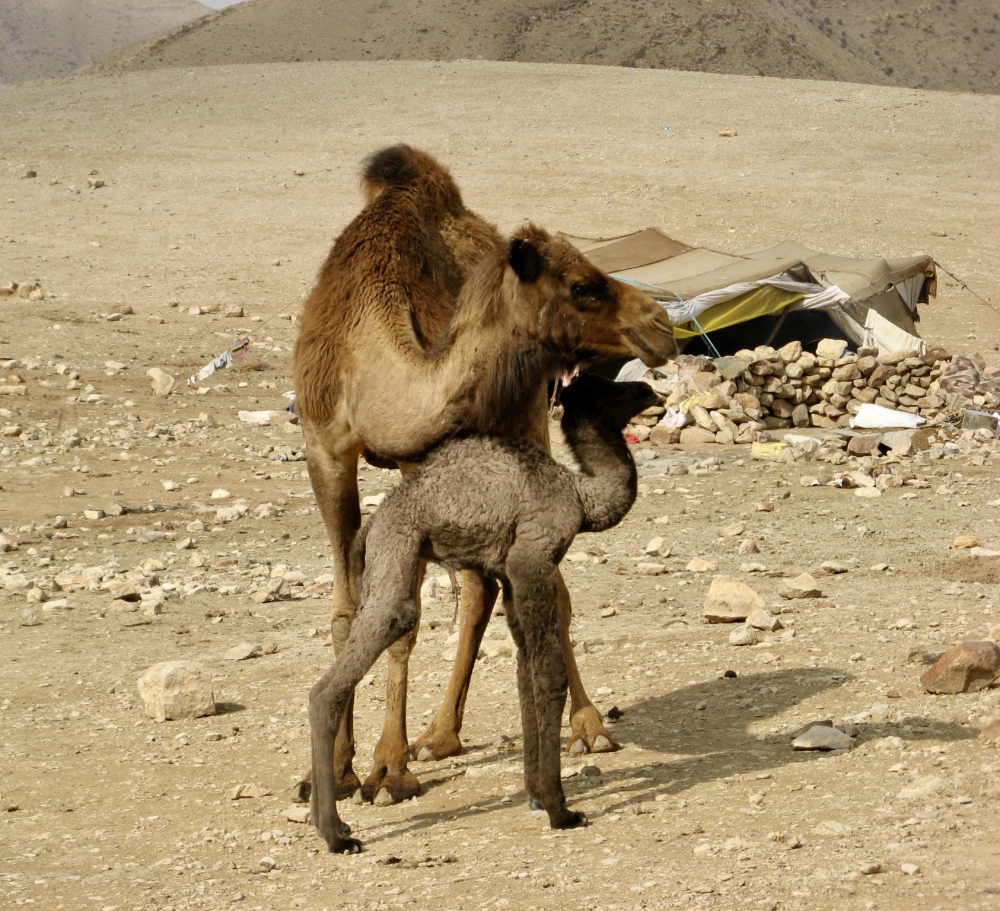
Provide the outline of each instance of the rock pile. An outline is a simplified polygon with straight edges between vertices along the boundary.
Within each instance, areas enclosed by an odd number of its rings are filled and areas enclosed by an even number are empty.
[[[741,350],[735,356],[715,362],[704,359],[682,357],[663,369],[667,377],[654,386],[664,397],[663,410],[655,406],[642,414],[630,430],[640,441],[647,439],[655,443],[748,443],[768,440],[768,430],[811,427],[831,429],[845,428],[864,403],[870,403],[938,421],[948,419],[953,396],[942,390],[940,382],[952,360],[942,349],[933,349],[921,357],[912,351],[881,354],[874,348],[859,348],[857,353],[845,353],[847,342],[825,338],[818,345],[816,354],[804,350],[797,340],[777,349],[767,346]],[[677,429],[661,419],[668,409],[685,410],[689,426]]]
[[[18,282],[14,281],[10,281],[0,284],[0,297],[5,296],[15,296],[34,301],[46,299],[46,292],[42,289],[40,280],[35,279]]]

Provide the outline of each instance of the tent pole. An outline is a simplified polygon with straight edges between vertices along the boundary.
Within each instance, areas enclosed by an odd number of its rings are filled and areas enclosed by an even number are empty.
[[[689,307],[686,301],[678,294],[674,292],[676,298],[689,312],[691,320],[698,330],[700,335],[704,340],[717,359],[722,357],[715,345],[699,322],[693,311],[693,307]]]
[[[765,346],[770,346],[780,330],[786,317],[788,310],[787,306],[782,312],[777,322],[764,343]]]

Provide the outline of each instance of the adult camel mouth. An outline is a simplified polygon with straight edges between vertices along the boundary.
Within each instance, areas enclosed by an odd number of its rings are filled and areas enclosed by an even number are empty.
[[[660,367],[672,356],[676,354],[676,347],[672,344],[668,346],[661,345],[657,347],[645,339],[644,334],[634,329],[628,329],[625,334],[634,348],[636,356],[648,367]],[[672,331],[670,337],[672,343]]]
[[[661,311],[651,321],[651,326],[625,328],[624,335],[633,348],[635,355],[648,367],[659,367],[677,354],[677,348],[673,333],[673,327],[666,313]]]

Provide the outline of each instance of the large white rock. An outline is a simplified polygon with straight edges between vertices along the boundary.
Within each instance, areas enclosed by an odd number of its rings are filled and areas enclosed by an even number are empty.
[[[712,581],[704,606],[704,616],[712,623],[743,622],[754,610],[762,610],[766,607],[763,598],[748,586],[736,579],[729,577],[719,577]]]
[[[151,389],[153,394],[163,396],[169,395],[174,389],[176,385],[175,378],[159,368],[149,368],[146,374],[151,381]]]
[[[783,579],[779,587],[779,594],[782,598],[790,600],[821,597],[822,592],[815,578],[806,572],[792,579]]]
[[[839,339],[824,339],[818,342],[816,349],[816,355],[822,358],[837,359],[841,357],[848,344],[845,340]]]
[[[211,674],[201,665],[193,661],[179,660],[158,663],[145,671],[138,680],[138,689],[144,703],[146,714],[158,721],[188,719],[215,714],[215,705],[211,682]]]

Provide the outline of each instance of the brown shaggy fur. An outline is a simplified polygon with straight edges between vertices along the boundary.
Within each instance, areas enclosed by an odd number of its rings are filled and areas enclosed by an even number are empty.
[[[675,353],[671,327],[661,306],[628,285],[608,279],[568,244],[535,227],[525,227],[509,242],[465,207],[452,177],[432,158],[404,145],[377,152],[367,163],[364,180],[368,204],[336,240],[306,304],[295,354],[295,383],[306,442],[308,471],[332,546],[333,597],[331,626],[336,655],[344,646],[356,611],[348,579],[348,550],[360,524],[356,461],[364,450],[399,463],[403,470],[444,437],[469,431],[527,438],[548,449],[546,381],[570,366],[620,356],[638,356],[653,365]],[[461,751],[458,733],[472,669],[492,605],[482,581],[467,572],[463,578],[461,638],[449,690],[431,729],[415,746],[417,754],[439,758]],[[417,792],[420,784],[407,768],[408,750],[405,723],[406,664],[414,637],[410,634],[390,649],[385,727],[364,792],[370,799],[383,785],[398,800]],[[616,747],[586,695],[570,650],[568,656],[574,741]],[[340,794],[351,794],[360,784],[352,769],[353,741],[350,708],[337,741],[335,774]],[[568,650],[570,601],[560,578],[559,629]]]
[[[354,688],[384,650],[418,626],[420,609],[417,597],[421,560],[434,560],[453,569],[475,570],[504,592],[505,614],[518,650],[518,687],[522,718],[525,789],[530,802],[546,809],[553,830],[586,824],[585,815],[568,810],[560,779],[559,734],[569,680],[557,628],[558,565],[579,531],[602,531],[620,522],[636,498],[636,469],[621,432],[631,417],[658,401],[653,391],[643,383],[617,384],[587,375],[563,393],[563,430],[582,470],[578,474],[555,462],[550,455],[529,441],[474,437],[447,441],[428,454],[422,465],[406,477],[359,533],[352,551],[353,584],[360,589],[359,612],[342,652],[310,694],[313,767],[312,819],[331,851],[353,853],[362,849],[337,814],[333,761],[335,733]]]

